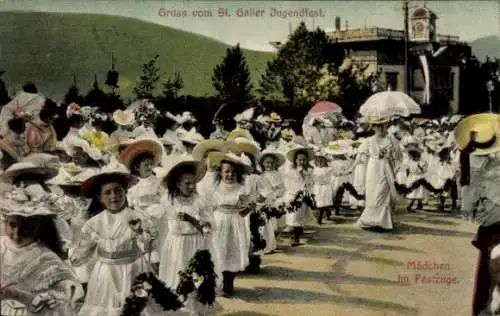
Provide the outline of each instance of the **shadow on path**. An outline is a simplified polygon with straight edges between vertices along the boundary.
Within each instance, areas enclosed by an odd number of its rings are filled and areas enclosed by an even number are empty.
[[[400,304],[354,296],[344,296],[334,295],[297,289],[279,288],[261,287],[251,288],[238,288],[236,291],[236,298],[248,302],[268,304],[272,302],[292,304],[297,303],[312,302],[325,303],[343,305],[365,309],[385,311],[397,311],[401,315],[410,316],[417,315],[417,310]]]

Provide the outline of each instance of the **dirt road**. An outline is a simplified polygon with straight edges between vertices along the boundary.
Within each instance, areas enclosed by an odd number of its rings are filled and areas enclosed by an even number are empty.
[[[476,229],[475,225],[446,215],[427,212],[414,214],[401,214],[395,218],[400,222],[397,232],[384,234],[367,232],[354,227],[354,219],[338,224],[328,223],[308,228],[302,246],[293,249],[281,243],[278,253],[263,256],[264,266],[261,274],[256,276],[242,275],[236,279],[237,294],[235,298],[218,300],[224,308],[223,315],[260,316],[270,315],[359,316],[377,315],[392,316],[465,316],[470,315],[474,269],[478,253],[470,244]]]

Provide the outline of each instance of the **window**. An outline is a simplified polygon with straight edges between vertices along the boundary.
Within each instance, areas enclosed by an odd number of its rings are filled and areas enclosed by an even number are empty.
[[[388,88],[389,86],[392,91],[396,91],[398,88],[398,77],[399,73],[397,72],[386,72],[385,75],[387,86]]]

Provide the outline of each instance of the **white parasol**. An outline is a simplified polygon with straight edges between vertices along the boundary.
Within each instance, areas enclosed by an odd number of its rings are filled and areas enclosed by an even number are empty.
[[[364,117],[389,118],[395,116],[407,117],[413,114],[417,114],[421,113],[420,106],[410,97],[404,93],[397,91],[382,91],[374,94],[368,98],[360,108],[359,113]]]

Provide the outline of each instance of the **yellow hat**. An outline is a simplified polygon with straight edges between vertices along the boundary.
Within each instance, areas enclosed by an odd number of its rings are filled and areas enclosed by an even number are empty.
[[[386,117],[379,117],[373,116],[369,116],[365,118],[365,122],[373,125],[384,124],[389,122],[390,120],[390,118]]]
[[[478,155],[486,155],[500,151],[500,115],[492,113],[483,113],[469,116],[460,121],[455,130],[455,139],[457,147],[461,150],[463,150],[468,146],[471,141],[471,133],[475,133],[475,142],[479,144],[485,144],[492,143],[486,148],[475,148],[471,154]]]
[[[282,121],[281,117],[276,113],[274,111],[273,114],[272,112],[267,120],[267,122],[280,122]]]

